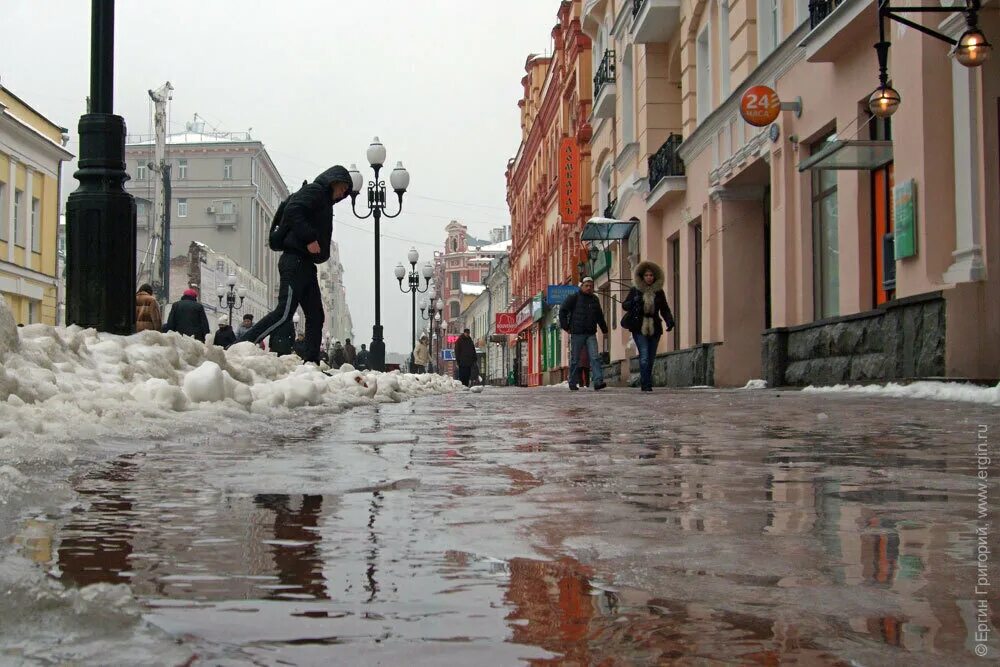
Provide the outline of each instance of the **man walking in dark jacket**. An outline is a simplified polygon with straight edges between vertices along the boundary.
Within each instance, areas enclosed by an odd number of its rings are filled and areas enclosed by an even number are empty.
[[[315,180],[290,196],[284,209],[282,227],[285,231],[282,254],[278,263],[280,282],[278,301],[275,310],[261,318],[240,340],[256,343],[273,333],[289,321],[300,304],[305,314],[305,339],[301,347],[296,350],[306,362],[319,363],[324,314],[317,276],[317,265],[329,260],[332,231],[333,205],[347,197],[352,183],[349,172],[342,166],[337,165],[321,173]]]
[[[204,343],[210,330],[206,313],[203,306],[198,300],[198,293],[193,289],[187,289],[180,300],[172,304],[167,321],[162,330],[164,332],[174,331],[184,335],[191,336]]]
[[[477,355],[475,345],[471,337],[470,329],[466,328],[458,339],[455,344],[455,357],[458,368],[459,378],[463,385],[470,386],[473,368],[477,361]]]
[[[569,388],[574,391],[578,390],[578,368],[582,348],[586,346],[590,364],[590,371],[593,382],[593,390],[598,391],[607,386],[603,381],[603,370],[597,341],[596,332],[599,326],[604,336],[608,335],[608,327],[599,299],[594,293],[594,280],[588,276],[583,279],[578,293],[570,295],[559,309],[560,327],[569,333],[571,338],[571,351],[569,379]]]
[[[221,316],[218,321],[218,327],[213,339],[213,345],[219,346],[226,350],[237,341],[236,335],[229,323],[227,316]]]

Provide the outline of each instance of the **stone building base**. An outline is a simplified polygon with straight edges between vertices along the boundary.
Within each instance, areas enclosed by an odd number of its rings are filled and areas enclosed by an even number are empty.
[[[703,344],[694,347],[657,355],[653,368],[653,386],[685,387],[690,386],[714,386],[715,348],[717,344]],[[628,385],[639,386],[639,361],[637,356],[629,360]]]
[[[940,291],[897,300],[884,304],[873,311],[824,320],[800,326],[769,329],[763,333],[762,356],[763,379],[771,386],[825,385],[936,377],[945,376],[945,302]]]

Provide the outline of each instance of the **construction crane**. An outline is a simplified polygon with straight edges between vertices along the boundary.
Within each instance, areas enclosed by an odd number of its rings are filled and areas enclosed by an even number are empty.
[[[167,126],[167,104],[172,98],[173,87],[169,81],[156,90],[149,90],[148,93],[154,105],[154,119],[155,139],[153,160],[147,165],[150,171],[157,174],[153,205],[154,219],[146,253],[140,265],[139,276],[147,273],[160,301],[164,303],[169,303],[170,224],[170,166],[166,162],[165,153]]]

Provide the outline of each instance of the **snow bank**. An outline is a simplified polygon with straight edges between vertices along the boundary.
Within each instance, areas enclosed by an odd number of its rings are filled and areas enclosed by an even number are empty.
[[[77,327],[54,327],[38,324],[17,328],[4,302],[0,299],[0,465],[72,459],[78,442],[102,437],[167,438],[180,423],[208,425],[234,416],[250,422],[310,406],[336,412],[364,402],[397,402],[423,395],[453,392],[462,388],[460,382],[441,376],[360,372],[348,365],[326,373],[314,365],[303,365],[297,356],[276,357],[247,342],[235,345],[226,351],[177,334],[147,331],[131,336],[115,336]],[[15,483],[8,470],[0,487]]]
[[[767,389],[767,381],[760,379],[751,379],[743,388],[749,390]]]
[[[884,385],[857,386],[839,385],[824,387],[810,386],[803,389],[804,392],[821,393],[852,393],[885,396],[899,398],[913,398],[935,400],[969,402],[1000,406],[1000,384],[994,387],[985,387],[967,384],[931,381],[922,381],[904,385],[892,383]]]

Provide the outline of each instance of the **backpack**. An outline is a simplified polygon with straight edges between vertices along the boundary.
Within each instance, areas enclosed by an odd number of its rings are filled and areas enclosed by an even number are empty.
[[[288,200],[286,197],[279,205],[275,213],[270,226],[268,241],[269,248],[274,251],[280,251],[284,250],[284,242],[289,230],[290,226],[284,223],[283,215]]]

